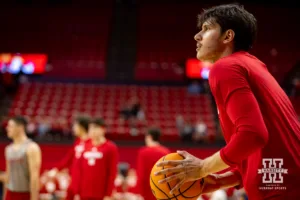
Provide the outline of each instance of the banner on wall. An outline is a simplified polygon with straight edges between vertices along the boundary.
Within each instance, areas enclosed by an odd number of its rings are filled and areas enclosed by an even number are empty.
[[[195,79],[208,79],[209,75],[210,68],[212,67],[212,64],[208,62],[202,62],[195,58],[191,58],[186,61],[186,75],[188,78]]]
[[[18,73],[31,74],[41,74],[45,73],[46,66],[47,62],[47,55],[43,54],[31,54],[7,53],[3,53],[1,54],[0,55],[0,72],[3,73],[20,74]]]

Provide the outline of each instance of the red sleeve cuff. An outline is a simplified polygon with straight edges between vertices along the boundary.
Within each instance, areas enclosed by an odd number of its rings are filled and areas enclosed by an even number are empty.
[[[236,166],[236,163],[230,161],[225,154],[224,150],[225,152],[225,148],[222,148],[220,151],[220,156],[221,158],[227,165],[232,166]]]
[[[234,188],[238,190],[242,188],[243,188],[243,181],[242,177],[240,173],[237,169],[234,169],[230,171],[232,172],[237,176],[238,176],[241,181],[241,184],[238,185],[234,187]]]

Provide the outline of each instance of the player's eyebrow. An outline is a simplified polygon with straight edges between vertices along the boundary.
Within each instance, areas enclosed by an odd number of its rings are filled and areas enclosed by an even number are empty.
[[[208,27],[212,27],[214,25],[212,23],[206,22],[204,24],[203,22],[202,29],[206,27],[207,28]]]

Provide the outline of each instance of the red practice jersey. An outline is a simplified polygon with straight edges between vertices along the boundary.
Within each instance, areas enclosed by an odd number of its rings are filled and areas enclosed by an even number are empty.
[[[80,169],[81,173],[80,183],[81,181],[80,194],[81,198],[89,198],[102,199],[106,196],[111,196],[114,188],[114,183],[117,173],[117,167],[119,156],[117,146],[111,141],[107,140],[105,143],[98,146],[94,146],[91,142],[87,143],[83,154],[81,160],[81,165]]]
[[[218,60],[211,69],[209,79],[210,86],[217,105],[220,121],[225,139],[227,144],[220,152],[222,159],[230,166],[237,167],[243,180],[243,185],[248,195],[250,200],[283,199],[300,199],[299,185],[300,179],[300,127],[298,119],[294,109],[288,97],[273,77],[268,71],[265,64],[247,52],[236,52],[236,53]]]
[[[87,140],[76,139],[76,140],[72,147],[68,153],[65,157],[57,166],[58,170],[61,170],[65,168],[69,168],[71,178],[71,182],[69,188],[74,194],[78,194],[80,183],[79,185],[80,172],[78,169],[80,166],[80,159],[84,150],[85,146],[85,143],[89,142],[89,139]]]
[[[143,147],[143,148],[139,150],[137,160],[137,187],[136,189],[137,193],[144,197],[145,200],[156,200],[156,199],[152,193],[150,185],[150,177],[151,171],[155,163],[161,158],[166,155],[170,153],[170,151],[166,148],[162,146],[155,146],[153,147]]]

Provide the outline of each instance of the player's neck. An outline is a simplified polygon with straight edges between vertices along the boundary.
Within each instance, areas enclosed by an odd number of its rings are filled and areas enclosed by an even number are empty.
[[[228,47],[223,50],[225,51],[220,52],[220,54],[216,60],[213,60],[213,63],[220,59],[228,56],[234,53],[232,48]]]
[[[160,146],[160,143],[158,142],[156,142],[152,141],[154,142],[148,142],[150,143],[146,146],[150,147],[153,147]]]
[[[27,140],[28,138],[25,133],[23,133],[13,139],[13,143],[17,145],[20,144],[21,144]]]
[[[92,144],[95,146],[98,146],[104,144],[106,142],[106,138],[105,137],[101,137],[99,138],[95,138],[92,140]]]
[[[88,139],[88,137],[87,133],[82,134],[80,137],[79,135],[79,139],[84,141]]]

